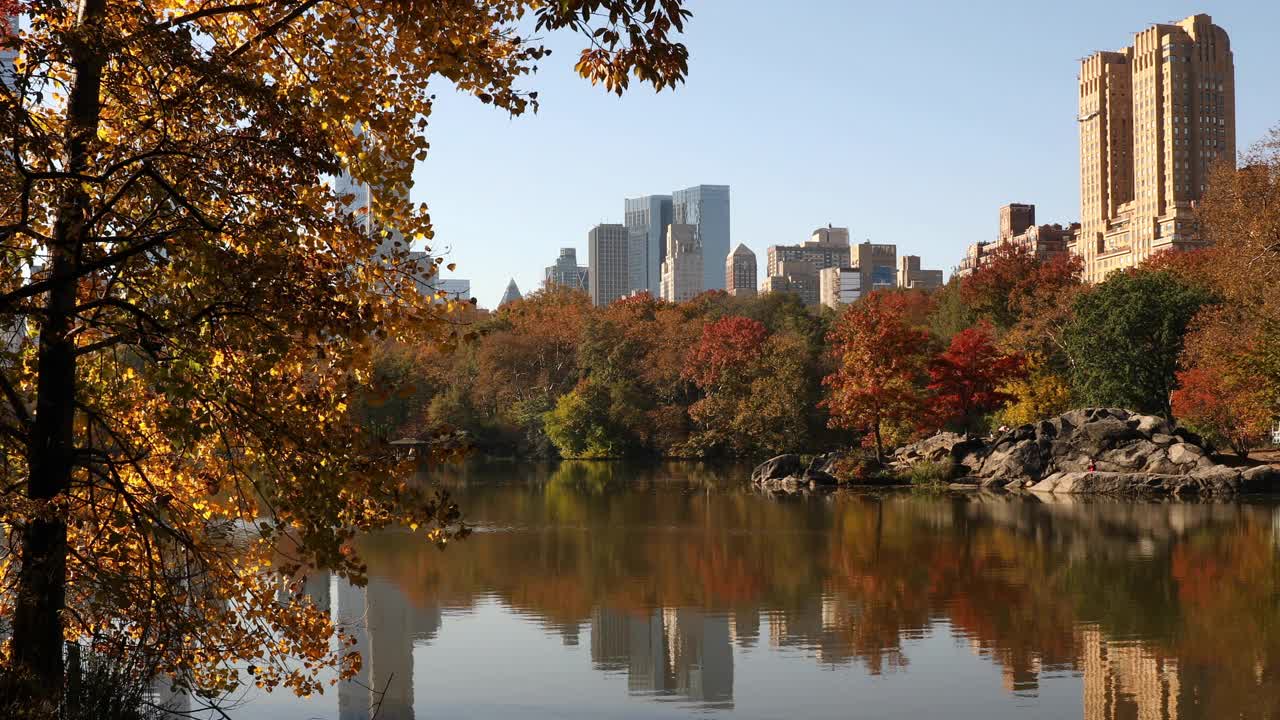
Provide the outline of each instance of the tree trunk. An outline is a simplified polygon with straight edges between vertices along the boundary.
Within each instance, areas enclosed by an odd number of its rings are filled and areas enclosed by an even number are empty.
[[[66,597],[67,517],[56,501],[69,490],[75,448],[74,403],[77,380],[75,343],[72,337],[81,251],[84,244],[90,199],[78,180],[69,180],[59,202],[50,252],[50,277],[53,281],[40,320],[35,413],[28,450],[29,474],[27,493],[31,499],[48,502],[38,516],[29,519],[21,531],[21,565],[18,578],[12,648],[13,668],[28,693],[26,708],[36,716],[55,712],[61,696],[64,673],[62,612]],[[79,173],[88,168],[89,144],[97,136],[103,59],[99,32],[107,0],[83,0],[72,56],[74,79],[67,108],[65,171]]]

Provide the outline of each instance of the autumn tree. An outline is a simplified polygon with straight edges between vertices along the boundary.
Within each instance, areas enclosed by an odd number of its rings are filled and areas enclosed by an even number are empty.
[[[1217,445],[1229,448],[1242,455],[1265,442],[1277,408],[1275,373],[1267,351],[1273,339],[1258,336],[1247,310],[1233,303],[1224,303],[1203,309],[1195,318],[1185,341],[1177,375],[1178,385],[1172,396],[1172,410],[1179,420]]]
[[[407,242],[432,240],[429,216],[407,200],[412,163],[426,154],[425,128],[440,81],[513,115],[535,109],[538,98],[519,83],[547,53],[529,34],[569,29],[591,36],[575,67],[582,76],[620,94],[633,78],[664,89],[683,79],[688,51],[673,39],[688,15],[678,0],[445,0],[271,0],[229,3],[24,0],[27,30],[17,43],[16,77],[0,90],[0,324],[21,330],[0,356],[4,467],[0,517],[14,543],[0,568],[5,588],[0,607],[13,629],[5,673],[13,710],[44,716],[54,713],[62,686],[63,640],[115,635],[155,654],[178,683],[216,695],[240,684],[246,665],[259,685],[316,691],[320,669],[359,663],[332,636],[328,618],[304,602],[280,603],[281,578],[322,566],[359,581],[364,567],[347,542],[359,530],[398,521],[427,531],[427,539],[442,543],[454,534],[458,512],[446,498],[423,494],[401,482],[391,459],[365,443],[346,406],[369,378],[369,346],[374,339],[449,343],[448,303],[431,303],[417,291],[419,279],[437,272],[439,258],[414,259]],[[343,171],[377,191],[373,207],[353,208],[330,180]],[[281,561],[272,552],[286,536],[296,552]],[[227,527],[238,527],[234,548],[225,541]]]
[[[1186,285],[1166,271],[1129,270],[1115,273],[1075,301],[1073,319],[1064,334],[1064,343],[1070,360],[1073,392],[1085,404],[1123,407],[1141,412],[1172,416],[1171,395],[1176,386],[1178,363],[1188,325],[1199,310],[1214,299],[1203,289]]]
[[[997,412],[996,421],[1002,424],[1016,426],[1031,423],[1063,413],[1071,409],[1072,396],[1070,383],[1052,367],[1041,354],[1034,353],[1026,357],[1025,372],[1007,380],[997,390],[1009,397],[1005,406]]]
[[[1232,406],[1224,409],[1234,422],[1242,423],[1236,430],[1250,437],[1263,407],[1272,416],[1280,415],[1280,299],[1274,289],[1280,280],[1280,127],[1247,152],[1239,169],[1226,162],[1214,167],[1206,196],[1197,211],[1201,230],[1212,245],[1203,251],[1202,274],[1223,299],[1222,307],[1198,316],[1182,363],[1192,377],[1207,381],[1211,376],[1223,394],[1210,399]],[[1182,406],[1188,407],[1189,396],[1184,396]]]
[[[940,426],[953,426],[965,432],[980,429],[983,417],[1016,398],[1003,390],[1003,386],[1025,375],[1026,359],[1019,354],[1008,354],[1001,351],[994,344],[993,329],[989,323],[984,322],[955,334],[947,348],[928,364],[930,381],[928,388],[932,394],[932,411]]]
[[[689,442],[691,454],[749,456],[794,450],[804,446],[806,439],[806,415],[811,402],[806,371],[806,343],[803,337],[789,330],[771,334],[761,322],[740,316],[728,316],[704,326],[701,339],[690,352],[686,372],[704,395],[690,407],[690,416],[698,425]]]
[[[1059,253],[1047,259],[1040,258],[1030,249],[1020,245],[1005,243],[991,249],[980,267],[960,280],[960,297],[977,319],[986,319],[1000,332],[1007,331],[1029,316],[1033,316],[1053,303],[1049,302],[1061,289],[1081,285],[1081,262],[1071,253]]]
[[[862,432],[879,457],[883,457],[885,438],[897,441],[915,432],[921,425],[926,412],[925,371],[930,349],[930,333],[910,324],[907,319],[909,301],[903,294],[877,291],[847,308],[837,319],[828,336],[831,354],[836,364],[836,369],[823,380],[828,392],[822,403],[831,412],[831,426]]]

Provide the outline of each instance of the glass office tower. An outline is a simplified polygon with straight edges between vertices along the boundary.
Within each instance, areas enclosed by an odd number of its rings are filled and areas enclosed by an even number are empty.
[[[730,251],[730,188],[726,185],[699,185],[672,193],[672,222],[678,224],[688,224],[696,226],[703,253],[704,271],[704,290],[725,290],[724,268]]]

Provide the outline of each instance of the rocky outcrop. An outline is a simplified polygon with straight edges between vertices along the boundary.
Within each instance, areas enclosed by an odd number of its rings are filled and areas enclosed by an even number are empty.
[[[799,490],[829,487],[845,484],[888,484],[885,477],[873,474],[866,478],[859,480],[847,476],[850,469],[856,462],[865,466],[869,459],[852,453],[838,451],[815,456],[806,465],[800,456],[792,454],[780,455],[765,461],[752,472],[752,483],[768,490],[791,492]],[[874,464],[876,470],[881,469],[879,464]]]
[[[1095,472],[1062,472],[1053,474],[1030,487],[1030,491],[1057,494],[1125,494],[1209,497],[1261,492],[1280,489],[1280,470],[1267,466],[1240,468],[1214,466],[1183,474]]]
[[[985,439],[944,432],[896,451],[894,463],[900,470],[922,461],[954,461],[968,481],[987,487],[1023,488],[1052,493],[1116,493],[1137,492],[1174,495],[1216,495],[1280,490],[1280,474],[1261,468],[1231,468],[1214,463],[1209,449],[1198,436],[1163,419],[1114,408],[1091,408],[1073,411],[1038,423],[1025,425]]]

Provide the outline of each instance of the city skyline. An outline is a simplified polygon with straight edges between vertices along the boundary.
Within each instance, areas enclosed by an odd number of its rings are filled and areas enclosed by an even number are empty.
[[[1121,49],[1143,28],[1204,12],[1229,33],[1236,66],[1237,147],[1244,151],[1280,120],[1280,99],[1271,90],[1270,70],[1280,65],[1280,50],[1271,42],[1280,9],[1263,3],[1144,2],[1117,6],[1098,2],[1012,14],[993,4],[962,11],[941,5],[915,10],[815,2],[804,16],[779,18],[755,5],[694,2],[687,40],[691,53],[689,82],[675,93],[636,92],[620,100],[579,84],[558,48],[535,79],[543,104],[538,116],[512,119],[471,99],[442,91],[432,121],[433,151],[417,168],[413,200],[428,201],[437,226],[435,251],[458,264],[456,275],[470,278],[481,306],[492,307],[513,275],[521,288],[539,288],[546,255],[571,244],[585,257],[585,231],[595,223],[620,222],[618,200],[709,181],[733,187],[732,243],[743,243],[763,261],[768,245],[794,242],[820,223],[849,226],[852,242],[896,243],[901,254],[919,255],[925,267],[952,269],[970,242],[994,239],[990,212],[1012,200],[1036,203],[1042,223],[1079,221],[1078,61],[1098,51]],[[760,35],[768,27],[784,47],[803,48],[812,58],[797,75],[786,61],[751,54],[737,38]],[[641,144],[647,152],[628,155],[622,170],[602,176],[594,169],[600,155]],[[491,217],[517,240],[495,245],[480,229]],[[485,171],[487,190],[476,194],[463,180]],[[487,168],[514,158],[523,169],[495,175]],[[852,31],[864,40],[854,52],[838,41]],[[923,39],[917,54],[901,55],[900,44]],[[901,62],[900,72],[883,72],[880,61]]]

